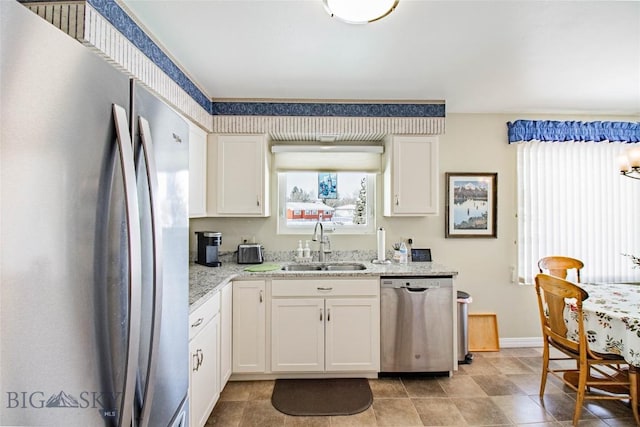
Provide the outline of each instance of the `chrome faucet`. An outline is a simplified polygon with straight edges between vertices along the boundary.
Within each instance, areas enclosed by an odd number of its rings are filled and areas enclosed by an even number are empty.
[[[318,241],[318,235],[317,231],[319,225],[320,229],[320,235],[318,257],[318,262],[325,262],[325,253],[331,253],[330,241],[328,236],[324,236],[324,231],[322,223],[318,221],[315,226],[312,241]],[[328,245],[328,250],[327,248],[325,245]]]

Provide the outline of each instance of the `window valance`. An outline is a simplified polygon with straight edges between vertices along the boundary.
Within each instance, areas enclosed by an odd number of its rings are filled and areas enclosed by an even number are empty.
[[[509,143],[534,140],[543,141],[591,141],[598,142],[602,141],[619,142],[640,142],[640,122],[618,122],[596,121],[592,122],[570,121],[547,121],[525,120],[516,120],[516,122],[507,122]]]

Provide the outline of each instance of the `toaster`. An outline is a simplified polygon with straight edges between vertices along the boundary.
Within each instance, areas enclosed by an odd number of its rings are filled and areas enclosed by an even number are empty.
[[[237,264],[259,264],[263,263],[264,259],[263,253],[263,249],[262,245],[258,244],[239,244],[237,252]]]

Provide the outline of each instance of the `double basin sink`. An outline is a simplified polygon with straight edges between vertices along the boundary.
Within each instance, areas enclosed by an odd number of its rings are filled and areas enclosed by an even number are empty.
[[[359,263],[315,263],[311,264],[291,264],[283,266],[281,270],[288,271],[297,271],[301,272],[308,271],[353,271],[366,270],[366,265]]]

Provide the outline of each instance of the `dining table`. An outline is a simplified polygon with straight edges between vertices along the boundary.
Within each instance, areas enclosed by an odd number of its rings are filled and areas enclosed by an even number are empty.
[[[583,315],[585,332],[590,348],[596,352],[617,354],[621,356],[632,366],[640,369],[640,284],[622,283],[575,283],[589,294],[588,298],[583,301]],[[572,339],[577,339],[578,335],[577,315],[574,304],[569,303],[565,316],[568,331],[567,336]]]

